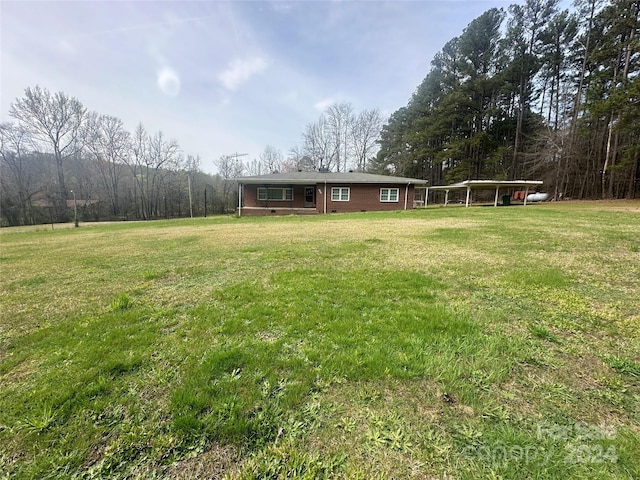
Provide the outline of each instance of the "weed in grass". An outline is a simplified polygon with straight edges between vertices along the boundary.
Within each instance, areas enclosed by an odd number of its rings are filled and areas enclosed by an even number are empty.
[[[442,459],[447,457],[452,447],[451,443],[446,440],[444,435],[445,434],[429,425],[421,435],[421,442],[428,455],[427,458],[431,460]]]
[[[628,358],[613,355],[609,355],[604,358],[606,364],[610,367],[616,371],[621,374],[630,376],[635,377],[640,377],[640,363],[634,361]]]
[[[51,427],[56,418],[56,414],[50,403],[45,403],[39,412],[25,418],[21,425],[22,429],[30,433],[41,433]]]
[[[341,417],[337,423],[336,422],[335,427],[348,433],[352,433],[356,428],[357,427],[357,423],[355,419],[348,417]]]
[[[548,329],[541,325],[533,324],[528,324],[528,328],[531,333],[538,338],[551,342],[556,343],[560,343],[559,338],[548,330]]]
[[[503,405],[498,404],[496,405],[488,405],[484,410],[482,414],[483,417],[502,422],[507,422],[511,417],[509,410]]]
[[[365,437],[371,448],[387,448],[405,453],[411,453],[415,442],[411,439],[402,419],[396,414],[388,414],[383,417],[374,414],[369,421],[369,427]]]
[[[142,278],[147,281],[153,280],[159,278],[160,276],[161,275],[154,270],[144,270],[142,274]]]
[[[331,479],[344,477],[344,469],[345,457],[340,455],[322,456],[316,453],[305,452],[290,444],[269,446],[247,462],[237,476],[227,477],[228,478],[241,478],[245,480],[277,480],[283,478],[298,478],[302,480]]]
[[[590,396],[597,401],[601,401],[606,403],[615,407],[622,407],[625,402],[625,398],[624,393],[626,393],[624,389],[619,391],[614,389],[606,388],[596,389],[588,393]]]
[[[377,402],[382,399],[382,393],[378,390],[374,388],[370,385],[365,384],[359,393],[363,401],[369,403],[373,402]]]
[[[454,425],[454,437],[464,444],[475,443],[483,436],[483,431],[477,426],[466,422]]]
[[[111,308],[113,311],[124,310],[131,308],[133,303],[131,298],[129,294],[125,293],[120,293],[117,297],[112,300],[111,304]]]

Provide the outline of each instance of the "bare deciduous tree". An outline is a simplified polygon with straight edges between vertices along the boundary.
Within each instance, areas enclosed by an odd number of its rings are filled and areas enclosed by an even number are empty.
[[[86,149],[93,159],[101,183],[109,199],[112,215],[118,215],[120,211],[119,192],[123,168],[127,162],[130,151],[130,135],[124,128],[123,122],[116,117],[100,115],[92,111],[87,117],[86,139],[85,141]]]
[[[351,138],[355,167],[357,171],[364,172],[367,167],[367,161],[375,155],[379,147],[378,141],[382,127],[383,121],[382,115],[378,109],[364,110],[358,114],[352,127],[351,132]]]
[[[31,196],[39,190],[35,183],[35,174],[32,164],[29,160],[28,155],[33,149],[32,140],[30,134],[23,126],[10,123],[1,123],[0,128],[0,165],[2,190],[3,194],[8,190],[14,190],[19,200],[19,222],[23,224],[31,224]]]
[[[174,140],[166,140],[162,131],[159,131],[149,138],[149,152],[146,176],[147,187],[147,191],[150,195],[150,199],[147,203],[149,207],[149,216],[157,216],[160,214],[161,202],[161,192],[165,182],[165,178],[170,172],[174,172],[180,168],[180,160],[181,160],[178,143]]]
[[[269,173],[274,173],[282,171],[284,157],[281,151],[271,145],[267,145],[262,153],[259,158],[265,171]]]
[[[133,187],[134,189],[133,195],[135,203],[135,216],[145,218],[147,209],[146,204],[147,197],[144,172],[149,161],[147,159],[149,152],[148,144],[149,138],[147,133],[142,124],[139,123],[131,140],[130,147],[131,152],[126,161],[131,170],[134,181]]]
[[[250,176],[258,176],[266,173],[262,162],[254,158],[253,160],[245,164],[245,173]]]
[[[235,188],[237,184],[236,179],[242,175],[244,170],[244,166],[242,162],[237,159],[237,157],[228,155],[224,155],[214,162],[218,170],[218,174],[222,177],[222,210],[225,211],[230,210],[234,208],[236,199],[235,192]]]
[[[335,167],[338,172],[343,171],[348,169],[349,155],[351,148],[351,135],[355,121],[354,111],[353,106],[349,103],[344,102],[339,104],[334,104],[328,107],[325,113],[329,127],[330,137],[333,150],[333,156],[335,159]]]
[[[82,129],[86,116],[86,109],[80,101],[61,92],[53,94],[37,85],[34,89],[26,88],[24,97],[16,100],[10,107],[10,115],[20,121],[33,134],[35,139],[51,148],[55,157],[58,183],[58,190],[56,200],[56,207],[59,215],[64,211],[67,195],[63,164],[64,160],[78,154],[82,148]]]
[[[321,116],[318,121],[307,125],[303,134],[303,147],[298,156],[298,164],[305,156],[317,168],[324,168],[337,171],[345,171],[351,168],[361,171],[366,169],[367,160],[375,154],[378,147],[377,142],[379,138],[383,120],[378,109],[365,110],[356,115],[352,104],[343,102],[339,104],[332,104]],[[303,168],[308,169],[306,163]]]
[[[303,153],[310,158],[315,168],[319,169],[324,168],[331,170],[334,166],[334,159],[332,146],[326,116],[322,115],[318,121],[307,125],[303,134]]]
[[[170,172],[174,172],[180,169],[181,158],[178,143],[174,140],[166,140],[161,130],[151,137],[140,123],[135,131],[130,144],[130,154],[126,159],[134,177],[135,195],[140,201],[140,209],[143,219],[149,219],[160,214],[162,196],[161,192],[164,185],[165,178]]]

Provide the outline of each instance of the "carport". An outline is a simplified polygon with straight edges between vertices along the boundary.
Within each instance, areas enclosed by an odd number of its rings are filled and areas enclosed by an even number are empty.
[[[447,185],[427,187],[425,201],[425,207],[428,203],[429,191],[436,190],[445,191],[445,207],[449,201],[449,192],[452,190],[459,190],[466,189],[466,199],[465,206],[469,207],[471,196],[471,190],[495,190],[494,206],[498,205],[499,192],[501,188],[505,189],[510,188],[525,188],[524,205],[527,205],[527,196],[531,187],[536,187],[543,184],[543,181],[533,180],[501,181],[499,180],[468,180],[458,183]]]

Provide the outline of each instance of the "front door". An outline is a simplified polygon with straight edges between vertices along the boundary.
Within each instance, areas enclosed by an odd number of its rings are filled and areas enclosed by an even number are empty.
[[[307,208],[311,208],[315,206],[315,187],[313,186],[305,186],[304,207]]]

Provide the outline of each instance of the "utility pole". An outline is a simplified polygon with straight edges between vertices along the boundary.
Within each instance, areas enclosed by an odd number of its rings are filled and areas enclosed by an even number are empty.
[[[74,227],[77,228],[79,226],[77,214],[77,208],[76,195],[74,191],[72,189],[71,192],[73,194],[74,208]]]
[[[188,178],[188,188],[189,200],[190,214],[190,218],[193,218],[192,198],[191,185],[191,177],[189,173]]]

